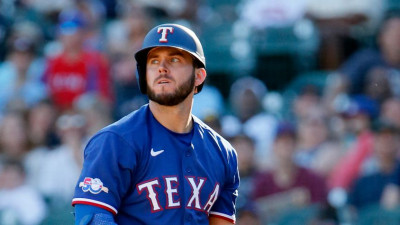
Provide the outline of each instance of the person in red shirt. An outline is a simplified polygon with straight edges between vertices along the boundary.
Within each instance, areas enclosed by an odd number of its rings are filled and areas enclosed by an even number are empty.
[[[84,45],[86,24],[82,15],[77,11],[68,11],[60,13],[60,23],[58,27],[60,41],[62,45],[62,52],[48,59],[48,66],[45,75],[45,79],[49,92],[51,98],[58,109],[63,110],[71,109],[75,99],[85,93],[94,92],[106,101],[111,101],[112,97],[108,60],[99,52],[86,49]]]

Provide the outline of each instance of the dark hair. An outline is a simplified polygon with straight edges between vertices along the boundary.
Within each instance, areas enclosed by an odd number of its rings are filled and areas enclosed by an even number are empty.
[[[203,64],[196,58],[193,56],[192,55],[193,65],[195,69],[201,68],[204,68]]]
[[[22,37],[18,37],[13,39],[8,43],[8,48],[9,52],[24,52],[34,54],[36,51],[36,47],[34,41],[29,39],[30,38]]]

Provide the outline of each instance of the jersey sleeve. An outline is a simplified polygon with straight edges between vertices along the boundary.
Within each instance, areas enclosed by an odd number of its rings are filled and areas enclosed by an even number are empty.
[[[213,206],[210,211],[210,216],[215,216],[229,221],[235,224],[236,220],[236,199],[238,195],[238,189],[240,181],[238,169],[237,158],[236,152],[232,149],[228,154],[228,161],[229,175],[226,182],[223,186],[220,194],[217,200]]]
[[[78,204],[76,205],[75,206],[75,225],[92,225],[97,224],[112,225],[116,225],[115,220],[114,222],[113,216],[110,212],[104,209],[90,205]],[[103,218],[107,218],[108,221],[103,221],[106,219],[102,219],[102,221],[100,221],[99,217]]]
[[[136,163],[136,155],[131,146],[123,139],[119,136],[111,132],[103,132],[93,137],[89,142],[84,151],[84,159],[83,168],[75,189],[75,194],[71,205],[82,204],[91,205],[105,209],[116,215],[122,199],[130,187],[132,176]]]

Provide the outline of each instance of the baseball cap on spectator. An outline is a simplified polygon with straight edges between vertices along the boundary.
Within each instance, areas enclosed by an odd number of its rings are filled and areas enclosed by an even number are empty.
[[[377,102],[369,97],[365,95],[356,95],[350,98],[350,104],[342,111],[342,115],[346,117],[352,117],[360,114],[364,114],[368,116],[370,117],[368,118],[375,119],[379,114],[379,106]]]
[[[83,14],[78,10],[65,10],[67,11],[62,11],[59,16],[59,23],[58,30],[60,34],[65,35],[70,35],[76,33],[78,30],[86,27],[86,21]]]

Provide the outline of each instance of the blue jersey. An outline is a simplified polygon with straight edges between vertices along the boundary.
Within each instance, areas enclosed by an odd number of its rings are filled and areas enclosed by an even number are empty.
[[[72,204],[87,204],[103,208],[113,213],[118,224],[172,225],[185,224],[208,224],[208,216],[215,216],[235,222],[235,204],[239,182],[239,178],[236,152],[229,143],[197,118],[193,115],[193,127],[192,132],[185,134],[178,134],[167,129],[156,120],[150,110],[148,104],[98,132],[89,142],[85,149],[83,169],[76,187]]]

